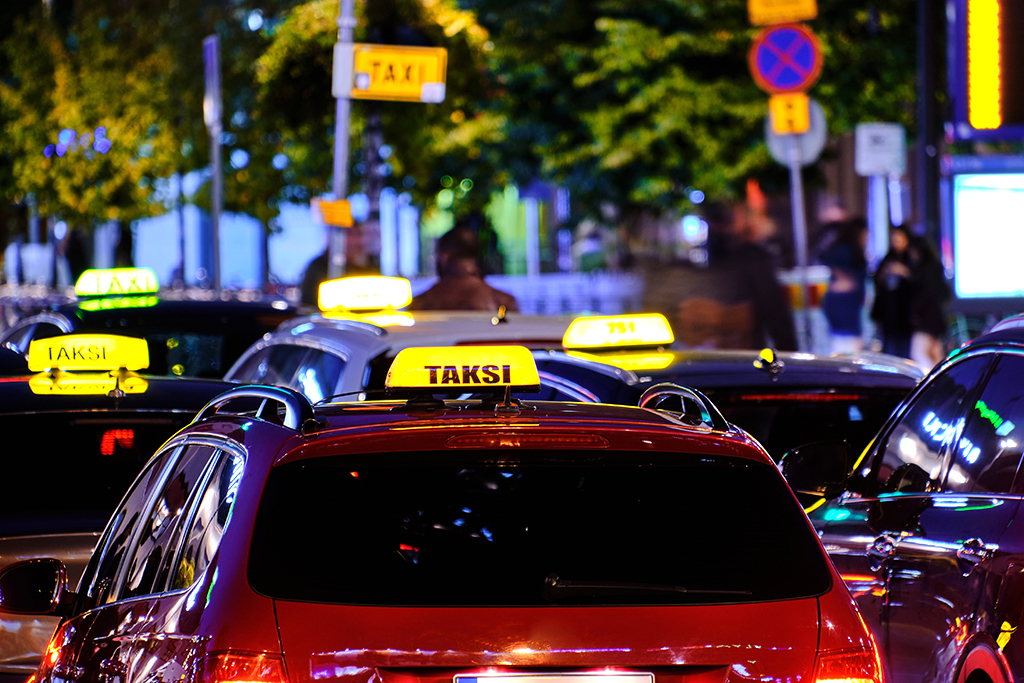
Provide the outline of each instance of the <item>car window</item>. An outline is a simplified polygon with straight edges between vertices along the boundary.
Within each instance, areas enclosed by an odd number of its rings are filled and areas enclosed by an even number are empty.
[[[169,572],[171,577],[170,586],[171,590],[187,588],[205,571],[218,547],[231,513],[243,470],[243,458],[235,453],[223,452],[211,475],[186,532],[182,535],[183,541],[173,557],[174,570]],[[168,557],[169,566],[173,559]]]
[[[149,510],[149,516],[142,524],[130,559],[120,595],[123,598],[151,593],[158,584],[158,573],[165,560],[166,553],[174,547],[169,542],[205,469],[217,451],[212,447],[204,445],[188,445],[183,451]]]
[[[336,393],[345,365],[345,361],[333,353],[317,350],[310,350],[301,363],[296,374],[295,388],[306,396],[311,402],[316,403]]]
[[[261,499],[248,561],[249,581],[258,592],[279,599],[378,605],[489,605],[734,603],[816,596],[832,585],[825,558],[803,512],[776,468],[768,463],[683,453],[601,451],[600,456],[563,450],[552,460],[549,452],[504,448],[499,461],[493,451],[478,450],[329,456],[283,464],[272,470]],[[559,582],[619,587],[623,590],[553,591],[546,588],[554,575]]]
[[[920,492],[937,489],[945,447],[956,440],[963,428],[963,403],[980,381],[989,360],[989,356],[975,356],[953,365],[932,380],[917,394],[881,445],[874,470],[879,493]]]
[[[1024,356],[1004,355],[999,358],[983,391],[968,409],[963,430],[951,455],[951,463],[945,486],[947,490],[956,492],[1011,493],[1021,457],[1024,440],[1024,383],[1020,382],[1024,374]]]
[[[162,479],[162,474],[168,465],[180,452],[179,447],[165,450],[154,457],[139,476],[109,522],[98,547],[82,578],[80,592],[89,606],[101,604],[110,600],[116,576],[125,559],[134,530],[145,511],[145,505]]]
[[[278,344],[256,351],[229,379],[236,381],[284,386],[290,386],[296,371],[305,356],[310,351],[309,347],[290,344]]]

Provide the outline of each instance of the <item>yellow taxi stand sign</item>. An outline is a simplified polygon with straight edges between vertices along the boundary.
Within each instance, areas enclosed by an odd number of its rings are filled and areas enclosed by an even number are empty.
[[[603,350],[634,347],[653,347],[670,345],[674,340],[674,335],[668,322],[664,315],[657,313],[611,316],[589,316],[577,318],[570,324],[563,337],[563,348],[573,350]]]
[[[112,269],[90,269],[83,272],[76,283],[74,292],[78,296],[121,296],[154,294],[159,291],[159,283],[154,271],[148,268],[116,268]]]
[[[789,23],[810,20],[816,18],[818,13],[816,0],[748,0],[748,17],[751,25],[768,25],[782,23]]]
[[[412,295],[410,282],[406,278],[378,276],[358,276],[331,280],[321,283],[318,290],[318,305],[321,311],[361,311],[403,308],[411,303]]]
[[[401,350],[395,358],[388,372],[384,386],[389,390],[419,390],[428,393],[461,390],[477,391],[510,387],[522,391],[539,390],[540,380],[533,356],[527,347],[513,345],[503,346],[411,347]]]
[[[353,85],[349,96],[355,99],[410,101],[428,103],[439,103],[444,101],[446,93],[446,76],[447,52],[445,48],[382,45],[374,44],[354,44],[353,49]]]
[[[67,335],[31,341],[28,361],[29,371],[40,373],[28,380],[33,393],[99,394],[117,389],[127,393],[140,393],[146,390],[147,382],[133,372],[149,366],[148,345],[144,339],[110,335]]]
[[[349,200],[328,200],[320,199],[318,203],[323,220],[326,224],[337,227],[350,228],[354,226],[354,219],[351,210],[351,206]]]

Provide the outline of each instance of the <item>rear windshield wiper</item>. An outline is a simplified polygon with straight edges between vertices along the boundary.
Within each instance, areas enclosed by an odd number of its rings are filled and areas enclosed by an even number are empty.
[[[667,584],[659,584],[631,582],[563,580],[556,574],[549,574],[544,580],[544,592],[547,597],[552,598],[561,595],[629,595],[660,594],[664,593],[692,595],[753,595],[750,590],[700,589],[689,589],[685,587]]]

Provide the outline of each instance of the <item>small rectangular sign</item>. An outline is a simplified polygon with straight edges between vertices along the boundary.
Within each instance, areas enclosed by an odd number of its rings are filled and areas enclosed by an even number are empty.
[[[748,14],[750,23],[755,26],[804,21],[813,19],[817,17],[817,5],[816,0],[748,0]]]
[[[780,135],[805,133],[810,128],[809,98],[806,93],[798,92],[773,95],[769,97],[769,111],[773,132]]]
[[[900,123],[861,123],[855,127],[855,172],[861,176],[874,176],[903,175],[906,171],[906,131]]]
[[[363,44],[354,44],[353,83],[351,97],[355,99],[412,101],[431,103],[438,103],[444,101],[447,53],[444,48],[432,48]]]

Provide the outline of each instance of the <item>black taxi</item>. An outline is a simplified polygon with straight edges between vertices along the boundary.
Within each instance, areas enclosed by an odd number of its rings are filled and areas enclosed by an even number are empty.
[[[222,381],[141,375],[148,364],[148,346],[144,340],[110,335],[68,335],[31,342],[27,360],[13,353],[12,366],[20,357],[25,369],[10,368],[0,376],[0,428],[5,436],[4,454],[0,463],[4,494],[0,496],[0,567],[41,554],[59,558],[66,564],[70,579],[77,581],[106,521],[146,461],[160,445],[191,420],[200,408],[231,385]],[[38,665],[57,620],[47,616],[7,615],[0,619],[0,682],[17,683],[29,677]]]
[[[297,308],[284,299],[276,298],[254,301],[221,298],[209,291],[198,292],[202,297],[194,298],[182,292],[161,291],[156,275],[148,268],[89,269],[81,275],[75,286],[76,300],[50,306],[18,320],[0,336],[0,345],[27,353],[32,340],[72,333],[129,335],[146,339],[149,347],[149,374],[221,378],[239,355],[263,335],[298,313]]]

